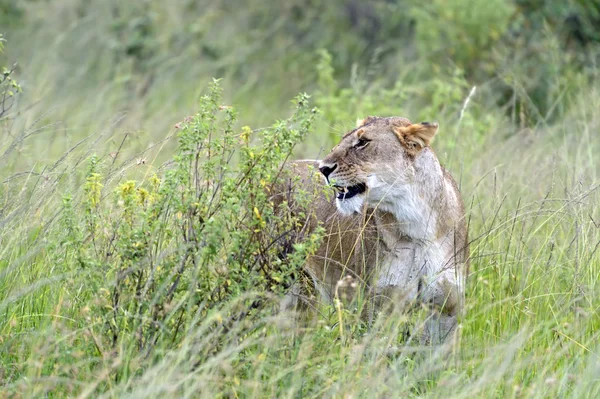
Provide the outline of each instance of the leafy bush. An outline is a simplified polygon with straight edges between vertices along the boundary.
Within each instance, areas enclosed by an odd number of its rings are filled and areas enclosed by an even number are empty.
[[[209,94],[201,98],[199,112],[177,125],[179,146],[170,168],[161,179],[156,174],[141,183],[126,181],[113,189],[103,176],[103,165],[96,156],[91,157],[81,197],[64,196],[60,222],[48,234],[51,263],[60,265],[64,273],[71,274],[77,290],[63,299],[75,304],[94,300],[85,309],[94,346],[101,356],[128,356],[128,362],[114,372],[117,380],[138,368],[133,363],[137,353],[146,357],[160,350],[174,349],[194,330],[202,327],[213,339],[198,355],[197,362],[203,362],[212,350],[253,334],[254,323],[278,308],[280,298],[299,275],[305,259],[319,244],[320,229],[305,231],[306,214],[300,211],[310,199],[309,195],[299,196],[292,214],[288,202],[279,203],[276,213],[272,198],[276,182],[290,174],[283,166],[297,142],[307,135],[317,111],[309,107],[308,97],[302,94],[295,99],[296,111],[290,119],[276,123],[272,128],[262,129],[255,141],[251,128],[243,127],[241,134],[235,130],[236,114],[233,108],[221,105],[221,89],[215,80]],[[235,335],[231,330],[237,325],[243,326]]]

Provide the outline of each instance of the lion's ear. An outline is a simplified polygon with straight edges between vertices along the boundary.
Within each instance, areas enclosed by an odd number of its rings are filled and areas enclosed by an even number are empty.
[[[413,124],[407,126],[395,127],[394,131],[403,145],[410,151],[415,154],[423,148],[430,145],[438,130],[438,123],[422,122],[421,123]]]
[[[375,116],[367,116],[366,118],[362,119],[358,119],[356,122],[356,128],[359,128],[369,123],[373,122],[376,118]]]

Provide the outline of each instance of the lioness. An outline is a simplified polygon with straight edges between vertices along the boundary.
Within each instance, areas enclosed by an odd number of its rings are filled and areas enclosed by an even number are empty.
[[[426,343],[441,343],[453,332],[457,322],[456,318],[463,306],[465,278],[468,266],[468,245],[463,203],[455,181],[440,164],[429,145],[437,132],[438,124],[424,122],[413,125],[407,118],[395,117],[382,118],[370,116],[358,122],[355,129],[344,135],[342,139],[322,161],[297,161],[293,166],[297,174],[301,175],[306,186],[318,168],[328,184],[336,190],[335,201],[324,194],[319,195],[314,202],[312,224],[321,223],[327,232],[324,242],[315,255],[307,259],[306,268],[323,300],[332,300],[342,289],[347,290],[349,285],[340,282],[351,279],[363,285],[378,307],[393,305],[405,310],[416,304],[424,304],[432,310],[420,339]]]

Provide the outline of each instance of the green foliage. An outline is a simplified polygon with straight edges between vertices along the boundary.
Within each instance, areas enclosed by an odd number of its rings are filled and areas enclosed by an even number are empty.
[[[61,269],[85,276],[83,291],[66,294],[62,299],[76,303],[95,298],[85,309],[96,349],[103,357],[109,352],[118,357],[131,356],[124,364],[110,373],[118,380],[147,366],[131,363],[139,356],[153,356],[158,347],[162,351],[176,348],[188,334],[198,328],[206,328],[213,337],[210,347],[197,354],[197,362],[207,361],[208,354],[232,340],[231,331],[235,324],[242,323],[245,332],[238,339],[254,335],[252,324],[278,306],[279,299],[298,277],[305,258],[318,247],[320,230],[307,232],[304,225],[307,215],[303,212],[290,213],[287,203],[281,204],[276,213],[272,197],[275,182],[288,174],[283,166],[294,147],[308,133],[317,112],[309,107],[308,95],[295,98],[296,111],[290,119],[278,122],[271,128],[261,130],[259,136],[253,141],[251,128],[243,127],[241,135],[234,127],[237,112],[231,107],[221,105],[221,89],[215,80],[209,94],[201,98],[198,112],[178,125],[178,147],[172,166],[160,180],[156,174],[141,184],[129,179],[111,190],[102,173],[106,168],[96,156],[91,156],[78,203],[69,196],[63,197],[60,221],[49,233],[47,244],[53,261],[61,265]],[[302,209],[310,197],[298,197],[297,209]],[[57,360],[46,359],[49,368]]]
[[[8,25],[16,25],[23,16],[24,12],[22,8],[22,3],[15,2],[10,0],[0,0],[0,26],[4,27]]]
[[[404,85],[401,80],[392,85],[380,80],[368,81],[357,72],[349,87],[343,87],[334,79],[334,71],[331,61],[331,55],[325,50],[320,50],[320,62],[317,64],[318,76],[318,89],[315,96],[317,105],[323,112],[323,124],[319,125],[322,130],[329,131],[328,140],[333,143],[339,139],[339,130],[346,131],[353,127],[353,122],[368,115],[411,115],[412,120],[448,119],[453,120],[458,119],[455,134],[460,134],[459,129],[468,129],[472,132],[471,139],[480,140],[496,124],[505,123],[505,118],[500,112],[493,113],[482,109],[481,105],[471,100],[476,89],[468,84],[461,69],[446,71],[438,70],[436,75],[423,80],[414,85]],[[446,149],[455,148],[454,140],[446,140]],[[453,130],[450,125],[446,129]]]
[[[275,215],[268,192],[276,177],[285,173],[280,168],[298,140],[304,136],[309,128],[315,113],[308,108],[306,97],[298,97],[298,112],[288,121],[262,131],[260,146],[251,146],[246,135],[239,152],[239,163],[235,168],[231,163],[240,138],[233,128],[237,115],[232,108],[220,105],[220,89],[215,81],[209,95],[201,97],[200,112],[182,123],[179,132],[179,149],[174,159],[175,165],[160,182],[154,177],[149,187],[138,186],[132,181],[125,182],[116,189],[114,207],[109,210],[99,209],[100,187],[95,167],[91,166],[84,189],[86,196],[86,214],[94,214],[110,230],[100,233],[91,222],[86,233],[91,237],[88,264],[103,267],[102,273],[113,283],[108,287],[106,300],[114,316],[104,315],[115,349],[121,336],[128,336],[136,331],[140,347],[156,345],[158,341],[178,342],[181,326],[192,328],[213,310],[245,293],[255,292],[258,296],[224,315],[221,329],[254,309],[262,309],[269,293],[280,294],[292,281],[307,254],[315,248],[317,235],[310,239],[310,245],[295,244],[301,237],[302,225],[297,217]],[[294,245],[295,252],[289,256],[281,255],[291,252],[281,245]]]
[[[9,397],[515,397],[598,397],[600,225],[597,158],[600,99],[598,91],[599,1],[513,0],[504,2],[352,0],[267,2],[263,1],[187,0],[130,2],[75,0],[0,2],[0,26],[9,41],[0,65],[20,64],[8,77],[23,83],[22,93],[6,78],[0,88],[15,106],[0,121],[0,394]],[[461,341],[450,355],[414,345],[405,327],[422,323],[426,312],[379,317],[367,323],[358,308],[341,303],[316,309],[314,323],[295,325],[287,314],[277,312],[277,303],[292,281],[306,280],[299,267],[319,243],[320,234],[301,229],[308,215],[283,201],[276,213],[271,202],[273,183],[293,179],[281,166],[286,157],[318,158],[361,118],[370,115],[402,115],[414,120],[437,120],[441,127],[433,146],[439,159],[458,181],[467,209],[472,254],[465,313],[460,325]],[[242,125],[267,126],[289,113],[289,97],[307,90],[323,115],[317,118],[303,95],[295,99],[295,116],[258,131]],[[219,85],[197,86],[215,76],[224,77],[222,98]],[[202,91],[199,112],[185,119]],[[310,204],[310,192],[298,199],[301,210]]]
[[[62,2],[34,1],[21,8],[20,23],[11,28],[12,59],[27,60],[28,80],[27,103],[34,103],[49,91],[57,92],[54,116],[71,125],[85,125],[88,120],[107,121],[124,110],[129,110],[121,123],[136,129],[141,128],[156,140],[172,124],[161,115],[168,114],[184,117],[198,94],[195,82],[206,81],[214,76],[225,77],[226,92],[232,102],[249,105],[240,109],[244,120],[261,125],[270,123],[269,114],[281,115],[283,101],[300,91],[323,90],[332,102],[334,94],[340,104],[350,103],[349,119],[342,119],[345,126],[362,114],[378,107],[360,99],[366,91],[397,113],[400,105],[416,94],[424,102],[441,101],[430,87],[423,92],[420,87],[437,78],[445,82],[458,74],[467,86],[489,87],[486,101],[493,102],[520,127],[530,127],[565,114],[577,86],[589,84],[593,76],[600,45],[598,38],[598,1],[542,1],[523,0],[466,2],[461,0],[427,2],[377,0],[373,1],[337,0],[326,2],[294,0],[267,6],[264,0],[251,0],[242,6],[229,0],[209,1],[174,0],[168,3],[149,0],[138,2],[91,2],[87,0],[74,0],[61,9]],[[320,48],[328,52],[332,70],[328,72],[314,67],[324,62]],[[58,139],[53,145],[64,152],[69,144]],[[322,78],[328,73],[338,84],[325,83]],[[42,109],[35,109],[36,116],[48,122]],[[389,90],[389,95],[379,99],[380,90]],[[87,105],[89,97],[97,100]]]
[[[15,66],[9,69],[5,66],[2,66],[2,72],[0,76],[0,121],[13,106],[16,95],[21,92],[21,87],[12,76],[15,70]],[[2,34],[0,34],[0,55],[3,52],[5,39],[4,39]]]
[[[118,4],[114,4],[112,11],[114,17],[114,21],[112,25],[112,39],[111,46],[115,51],[117,62],[123,57],[132,61],[134,72],[142,72],[148,68],[148,62],[156,53],[158,44],[155,29],[157,15],[152,10],[150,1],[141,1],[132,8],[122,6]]]
[[[416,45],[425,62],[425,67],[429,64],[436,64],[435,60],[442,58],[451,59],[460,68],[468,71],[468,75],[477,77],[488,76],[495,72],[496,65],[493,51],[496,45],[507,31],[514,11],[514,6],[509,2],[502,0],[478,0],[469,2],[467,7],[463,1],[457,0],[448,1],[442,0],[429,2],[423,7],[415,7],[411,9],[411,15],[417,22],[415,35]]]

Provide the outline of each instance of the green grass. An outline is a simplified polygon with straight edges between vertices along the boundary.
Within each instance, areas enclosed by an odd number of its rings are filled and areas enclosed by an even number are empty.
[[[319,24],[303,28],[294,8],[252,13],[219,1],[200,12],[183,1],[146,6],[155,33],[143,38],[149,56],[127,57],[118,42],[143,25],[133,20],[141,11],[134,6],[122,8],[115,28],[112,7],[72,0],[26,4],[27,24],[7,32],[6,59],[20,61],[15,77],[23,89],[15,108],[0,123],[0,396],[5,397],[466,397],[600,397],[600,171],[599,164],[600,94],[595,66],[578,69],[576,61],[555,46],[559,35],[548,25],[538,48],[526,49],[512,42],[473,44],[467,37],[483,28],[470,24],[465,37],[459,20],[428,33],[418,27],[418,49],[444,37],[461,53],[443,62],[439,53],[415,56],[409,45],[399,50],[379,35],[383,60],[378,61],[360,34],[341,22],[335,8],[312,10],[347,34],[341,36]],[[406,116],[414,120],[438,120],[441,130],[432,147],[459,183],[468,214],[471,257],[464,316],[460,321],[460,341],[450,354],[404,342],[405,325],[421,323],[424,313],[383,315],[368,327],[355,310],[324,306],[314,323],[298,324],[268,306],[239,319],[240,310],[280,294],[256,274],[232,275],[231,281],[217,279],[219,266],[233,264],[225,250],[207,262],[207,285],[235,287],[228,295],[199,303],[186,286],[166,300],[185,243],[180,229],[186,220],[186,199],[151,191],[154,174],[164,182],[181,161],[182,136],[175,123],[209,106],[196,100],[208,90],[211,76],[224,76],[224,100],[211,106],[235,104],[240,121],[226,129],[226,110],[219,110],[215,138],[232,138],[236,150],[226,176],[235,176],[252,158],[246,150],[265,154],[265,162],[243,189],[260,196],[260,180],[273,178],[273,166],[287,153],[261,147],[286,134],[305,136],[292,150],[294,158],[319,158],[359,118],[369,114]],[[231,200],[216,217],[229,227],[203,231],[207,237],[220,237],[230,246],[258,226],[252,207],[232,190],[220,193]],[[162,266],[162,280],[143,297],[130,280],[119,280],[117,272],[137,263],[133,244],[148,230],[156,250],[147,256]],[[322,112],[306,132],[299,127],[304,120],[263,128],[292,114],[291,98],[306,89]],[[157,222],[145,208],[126,205],[140,197],[126,190],[131,180],[170,206]],[[128,300],[113,321],[114,292]],[[109,248],[114,234],[118,257],[96,250]],[[258,129],[244,145],[245,124]],[[411,3],[411,13],[436,15]],[[258,235],[246,248],[263,243],[270,237]],[[523,61],[543,53],[544,63]],[[199,275],[183,274],[182,282],[187,284]],[[290,269],[276,269],[285,279]],[[236,230],[234,220],[248,222]],[[586,46],[586,57],[598,49]],[[498,56],[508,49],[514,58]],[[129,211],[134,222],[125,224]],[[472,18],[458,13],[451,18]]]

